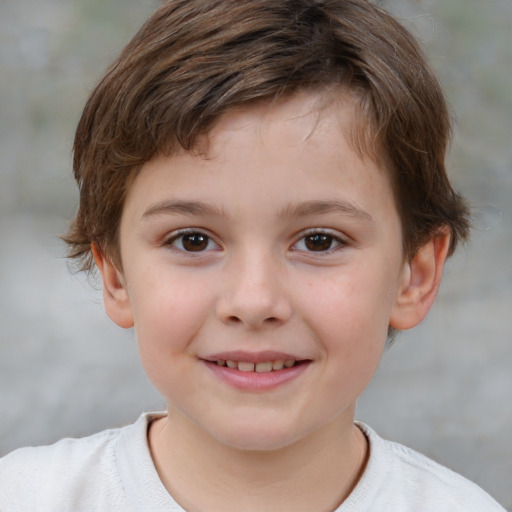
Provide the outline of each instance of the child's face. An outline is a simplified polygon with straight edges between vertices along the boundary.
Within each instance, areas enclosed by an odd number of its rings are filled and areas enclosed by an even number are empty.
[[[385,344],[387,331],[399,297],[408,279],[408,265],[403,260],[400,222],[387,174],[368,159],[361,159],[345,140],[339,122],[349,123],[354,112],[349,101],[320,114],[311,109],[316,96],[304,93],[272,106],[251,106],[222,117],[210,134],[207,157],[185,153],[148,162],[134,182],[125,203],[120,230],[120,247],[123,270],[106,308],[112,318],[125,327],[134,322],[143,364],[151,381],[167,400],[170,415],[199,431],[232,446],[251,449],[275,449],[323,431],[331,425],[352,423],[355,402],[375,372]],[[287,360],[296,362],[292,368],[268,371],[273,362],[277,369]]]

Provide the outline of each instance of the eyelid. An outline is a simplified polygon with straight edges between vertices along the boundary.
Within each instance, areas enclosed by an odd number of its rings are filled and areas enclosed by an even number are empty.
[[[315,234],[326,234],[342,240],[345,237],[338,230],[330,228],[316,227],[312,228],[308,228],[304,230],[300,233],[300,237],[302,237]]]

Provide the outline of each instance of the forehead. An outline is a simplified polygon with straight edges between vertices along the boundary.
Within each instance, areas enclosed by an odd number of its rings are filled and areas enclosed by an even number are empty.
[[[345,139],[360,158],[375,160],[377,155],[370,143],[372,128],[363,115],[355,94],[346,89],[338,88],[334,90],[300,90],[291,95],[273,99],[265,99],[243,104],[230,110],[218,119],[208,133],[198,138],[195,148],[198,153],[208,159],[215,158],[215,149],[224,145],[234,136],[250,132],[262,144],[273,140],[278,133],[282,143],[295,146],[299,149],[307,142],[313,141],[318,137],[322,137],[322,131],[331,130]]]
[[[350,96],[327,99],[322,95],[302,92],[278,101],[253,103],[230,111],[219,119],[207,135],[202,138],[195,152],[182,151],[170,157],[157,157],[146,164],[130,189],[125,207],[135,206],[139,213],[160,203],[185,200],[206,203],[216,203],[216,211],[222,210],[234,217],[243,215],[264,216],[269,212],[296,211],[289,205],[314,201],[348,204],[361,211],[372,210],[378,205],[391,209],[395,207],[387,174],[370,157],[355,150],[345,134],[351,130],[357,111]]]

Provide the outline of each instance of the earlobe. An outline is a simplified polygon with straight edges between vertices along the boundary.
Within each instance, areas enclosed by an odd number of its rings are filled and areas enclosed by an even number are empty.
[[[437,295],[441,281],[445,262],[448,255],[450,240],[450,235],[447,228],[438,232],[425,244],[420,248],[412,259],[405,264],[397,294],[396,301],[390,319],[390,327],[400,330],[410,329],[418,324],[424,319],[431,307]]]
[[[109,258],[104,255],[98,245],[94,243],[91,246],[92,253],[96,264],[101,274],[103,286],[103,294],[105,309],[108,316],[118,325],[123,328],[129,328],[134,326],[133,315],[129,295],[125,283],[124,277],[122,273]]]

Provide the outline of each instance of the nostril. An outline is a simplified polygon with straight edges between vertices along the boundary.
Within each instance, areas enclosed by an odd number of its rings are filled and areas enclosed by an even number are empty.
[[[227,318],[228,323],[234,323],[232,324],[245,323],[250,324],[250,322],[245,322],[239,317],[235,315],[232,315]],[[262,325],[267,324],[274,324],[279,323],[279,319],[276,317],[266,317],[261,324]]]

